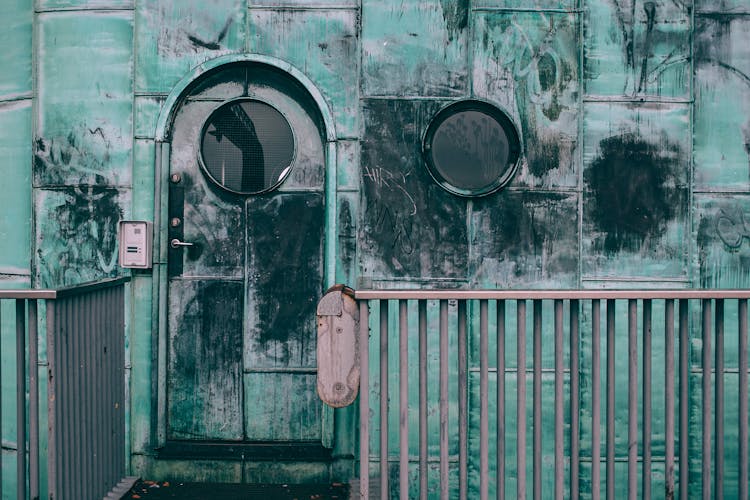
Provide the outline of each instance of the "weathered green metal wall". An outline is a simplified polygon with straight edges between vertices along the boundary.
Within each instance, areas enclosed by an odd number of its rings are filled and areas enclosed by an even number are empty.
[[[4,2],[0,23],[0,45],[3,49],[3,70],[0,74],[0,173],[2,177],[0,184],[0,199],[3,205],[0,209],[0,288],[21,288],[30,286],[31,266],[31,228],[32,222],[31,191],[32,63],[32,0],[19,0]],[[14,305],[4,301],[0,306],[0,349],[2,356],[0,363],[0,403],[3,409],[0,437],[2,448],[0,452],[0,480],[3,484],[3,498],[15,498],[16,441],[15,406],[15,352]]]
[[[155,126],[169,92],[196,65],[223,55],[253,53],[284,59],[310,78],[334,113],[336,138],[336,280],[356,286],[418,286],[546,288],[611,287],[747,287],[750,283],[750,112],[750,3],[746,0],[645,1],[629,0],[542,0],[532,4],[518,0],[266,0],[142,0],[19,0],[4,2],[0,33],[4,64],[0,80],[0,200],[0,286],[58,286],[121,273],[116,264],[116,222],[122,218],[154,220]],[[164,353],[159,351],[159,283],[150,272],[135,272],[131,286],[129,330],[132,472],[146,476],[235,481],[329,478],[327,467],[156,460],[153,449],[159,442],[157,404]],[[425,170],[419,151],[423,132],[433,114],[448,102],[467,97],[486,99],[506,108],[519,126],[524,144],[522,165],[509,188],[476,201],[457,198],[438,187]],[[3,474],[12,469],[12,362],[13,342],[3,310]],[[336,413],[336,454],[353,453],[354,420],[347,410]],[[698,336],[692,343],[696,371],[700,369]],[[626,453],[624,435],[618,434],[618,453]],[[346,479],[348,467],[334,470],[333,477]],[[736,362],[727,337],[727,363]],[[701,425],[696,411],[690,425]]]

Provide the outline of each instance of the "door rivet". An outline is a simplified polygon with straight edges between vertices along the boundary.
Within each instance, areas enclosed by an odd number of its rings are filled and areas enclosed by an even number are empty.
[[[175,217],[171,219],[170,223],[172,227],[178,227],[181,223],[181,219],[176,217]]]
[[[181,175],[177,173],[175,173],[171,175],[171,179],[170,177],[172,183],[179,183],[181,180]]]

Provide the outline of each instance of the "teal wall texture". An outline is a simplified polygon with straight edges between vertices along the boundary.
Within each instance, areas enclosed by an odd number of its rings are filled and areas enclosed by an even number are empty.
[[[515,0],[35,0],[4,1],[0,23],[3,70],[0,76],[0,200],[0,287],[56,287],[126,273],[117,266],[117,221],[131,218],[165,223],[166,202],[159,191],[160,156],[170,143],[157,129],[171,111],[173,89],[197,67],[223,56],[264,55],[289,65],[310,80],[333,118],[326,152],[335,175],[328,179],[326,201],[337,210],[327,217],[329,278],[357,287],[614,288],[742,288],[750,286],[750,53],[750,3],[746,0],[542,0],[532,3]],[[349,479],[356,421],[350,409],[330,414],[335,463],[276,463],[158,458],[157,448],[164,442],[163,378],[167,364],[164,300],[166,254],[156,254],[154,271],[131,273],[128,328],[129,428],[132,472],[146,477],[223,481]],[[421,155],[421,142],[430,118],[445,105],[466,97],[489,101],[507,110],[521,132],[523,152],[518,172],[505,190],[477,199],[456,197],[433,183]],[[10,311],[2,310],[3,477],[13,461],[12,382]],[[700,341],[691,343],[696,367],[700,368]],[[727,354],[728,367],[736,367],[736,355]],[[626,454],[624,433],[617,452]]]

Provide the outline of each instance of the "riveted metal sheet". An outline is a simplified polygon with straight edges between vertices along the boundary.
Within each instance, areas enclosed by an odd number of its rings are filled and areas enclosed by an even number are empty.
[[[75,12],[44,13],[38,16],[39,30],[38,113],[34,145],[34,177],[36,185],[102,184],[128,186],[131,182],[132,116],[132,38],[133,28],[132,11],[83,14]]]
[[[472,4],[473,8],[486,9],[506,9],[510,10],[514,9],[523,10],[529,9],[529,3],[522,0],[475,0]],[[537,10],[549,10],[553,9],[564,10],[568,10],[576,8],[577,4],[576,0],[543,0],[534,2],[533,9]]]
[[[167,93],[190,69],[207,60],[226,54],[240,52],[244,49],[246,5],[245,0],[215,0],[207,9],[205,2],[198,0],[189,0],[177,2],[165,2],[158,0],[146,0],[137,2],[135,18],[138,27],[136,45],[136,56],[139,62],[136,68],[135,89],[139,92],[158,92]]]
[[[690,98],[690,58],[691,14],[689,4],[667,0],[652,1],[639,3],[634,1],[605,0],[585,2],[585,56],[584,61],[585,89],[586,95],[617,96],[654,96],[686,99]]]
[[[37,190],[35,198],[37,221],[35,228],[36,262],[35,283],[44,287],[71,285],[117,275],[118,271],[117,222],[129,215],[130,191],[94,186],[77,186],[58,190]]]
[[[336,133],[341,137],[355,137],[359,136],[358,67],[355,61],[357,56],[357,28],[358,12],[353,9],[331,10],[286,10],[260,9],[250,11],[249,25],[252,35],[248,40],[250,52],[278,57],[290,63],[301,70],[319,87],[332,109],[336,124]]]
[[[500,200],[484,199],[475,201],[471,219],[470,279],[475,286],[491,288],[574,288],[577,280],[578,266],[577,262],[578,240],[577,227],[578,195],[571,193],[539,193],[507,192]]]
[[[0,30],[0,44],[3,48],[3,71],[0,77],[0,100],[8,98],[16,98],[22,95],[30,95],[32,88],[32,36],[33,0],[18,0],[11,2],[6,2],[3,6],[3,13],[2,30]]]
[[[31,145],[30,141],[32,109],[30,100],[5,104],[0,104],[0,143],[0,158],[3,158],[3,181],[0,191],[3,207],[0,211],[0,275],[30,275],[31,239]]]
[[[133,162],[133,176],[134,180],[132,190],[132,217],[136,220],[142,220],[153,221],[154,217],[154,164],[153,160],[155,152],[155,146],[153,141],[150,140],[134,139]]]
[[[242,282],[183,280],[170,283],[170,318],[168,400],[169,429],[168,436],[174,439],[209,439],[240,440],[243,436],[243,427],[241,407],[242,396],[242,311],[243,287]]]
[[[345,283],[355,283],[357,274],[357,222],[359,214],[359,210],[358,197],[356,193],[343,192],[338,194],[337,208],[338,212],[337,219],[338,237],[337,246],[336,277],[338,281]]]
[[[521,167],[511,185],[557,189],[576,186],[578,181],[578,123],[580,112],[579,96],[581,91],[580,73],[578,68],[579,32],[578,15],[565,13],[505,12],[479,12],[475,14],[473,37],[473,88],[476,95],[498,103],[506,108],[514,118],[523,138],[524,152]]]
[[[362,27],[362,88],[365,96],[460,96],[468,91],[467,51],[469,0],[432,0],[421,2],[383,2],[379,0],[363,0],[362,5],[362,16],[365,21]]]
[[[698,250],[699,286],[703,288],[750,288],[750,235],[747,231],[747,221],[750,217],[750,197],[743,194],[702,194],[695,197],[696,212],[694,222]]]
[[[37,7],[39,10],[58,9],[132,9],[136,0],[38,0]]]
[[[747,49],[750,45],[750,19],[746,16],[725,15],[696,16],[695,36],[695,94],[694,121],[695,175],[696,189],[717,191],[750,189],[748,170],[750,166],[750,78],[750,55]]]
[[[587,139],[584,145],[582,263],[585,277],[615,277],[686,278],[688,272],[689,196],[690,162],[689,105],[670,103],[586,103],[584,129]]]
[[[467,209],[465,201],[446,192],[433,181],[420,159],[421,133],[427,121],[441,106],[441,102],[421,101],[373,100],[364,102],[365,138],[362,144],[362,185],[361,226],[359,254],[361,273],[375,278],[466,279],[468,263],[468,232],[466,224]]]
[[[134,103],[134,136],[137,138],[154,138],[157,120],[162,108],[164,102],[164,98],[151,96],[136,96]]]

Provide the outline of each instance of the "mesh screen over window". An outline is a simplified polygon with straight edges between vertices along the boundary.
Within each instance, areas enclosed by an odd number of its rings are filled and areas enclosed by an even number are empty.
[[[293,132],[286,118],[275,108],[263,102],[248,99],[229,102],[221,106],[211,114],[204,127],[201,142],[201,154],[204,167],[212,180],[224,188],[237,193],[252,194],[267,191],[279,185],[289,173],[294,158],[295,144]]]

